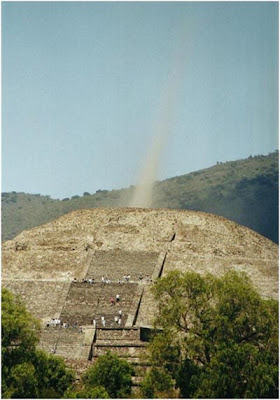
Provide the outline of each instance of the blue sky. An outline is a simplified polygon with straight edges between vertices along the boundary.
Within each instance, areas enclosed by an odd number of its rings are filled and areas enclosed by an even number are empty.
[[[20,191],[50,195],[54,198],[64,198],[87,191],[93,193],[99,189],[119,189],[135,183],[156,129],[166,110],[162,105],[172,97],[168,140],[161,157],[158,180],[209,167],[219,161],[235,160],[258,154],[266,154],[278,148],[278,2],[70,2],[2,2],[2,191]],[[179,77],[174,84],[173,74]],[[169,94],[176,87],[175,95]]]

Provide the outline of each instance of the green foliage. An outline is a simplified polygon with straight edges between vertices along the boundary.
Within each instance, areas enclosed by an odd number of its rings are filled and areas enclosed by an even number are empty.
[[[38,342],[38,338],[37,334],[40,328],[39,322],[29,313],[27,311],[24,304],[18,298],[13,296],[7,289],[3,288],[2,293],[2,362],[7,369],[19,363],[24,362],[28,357],[28,362],[32,354],[34,353],[36,345]]]
[[[5,387],[7,382],[7,381],[11,383],[8,388],[8,392],[11,398],[33,398],[38,397],[37,380],[35,376],[35,369],[33,365],[29,362],[22,362],[11,367],[9,379],[5,379]],[[4,399],[6,397],[4,391],[3,395]]]
[[[36,344],[38,343],[39,323],[26,309],[23,303],[16,297],[11,294],[7,289],[3,288],[2,293],[2,398],[60,398],[74,379],[74,375],[71,371],[67,370],[62,359],[47,354],[42,351],[36,350]]]
[[[173,389],[174,385],[174,381],[169,373],[163,368],[152,367],[145,376],[141,385],[141,392],[144,398],[167,398],[174,397],[174,391]]]
[[[131,392],[133,369],[131,365],[127,361],[121,360],[115,355],[114,355],[109,352],[106,355],[100,356],[95,364],[87,370],[83,378],[86,389],[98,386],[104,387],[108,394],[113,398],[123,398],[129,396]]]
[[[154,360],[157,360],[158,365],[160,365],[166,369],[167,371],[171,372],[177,369],[179,365],[178,361],[180,356],[180,346],[176,343],[173,342],[172,337],[172,333],[166,330],[162,333],[155,335],[152,341],[152,345],[149,349],[149,363],[153,364]]]
[[[95,387],[88,387],[81,390],[74,391],[74,390],[69,391],[65,393],[64,398],[77,398],[86,399],[90,398],[95,399],[95,398],[102,399],[106,399],[110,398],[110,397],[106,390],[103,386],[97,386]]]
[[[62,358],[52,355],[46,354],[45,352],[37,350],[34,356],[33,360],[33,364],[36,370],[36,375],[38,382],[39,392],[46,395],[43,397],[48,397],[47,394],[52,395],[49,397],[61,397],[74,380],[74,373],[67,369]]]
[[[155,337],[150,346],[150,360],[157,366],[163,367],[174,377],[183,397],[230,398],[254,398],[258,397],[267,398],[278,398],[278,302],[271,300],[265,300],[260,297],[245,274],[230,272],[219,278],[209,275],[202,276],[193,272],[181,273],[177,271],[173,271],[158,281],[153,289],[154,294],[159,306],[159,314],[155,324],[163,327],[163,333]]]

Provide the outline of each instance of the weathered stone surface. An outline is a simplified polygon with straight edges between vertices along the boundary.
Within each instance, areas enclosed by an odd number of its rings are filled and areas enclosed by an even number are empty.
[[[11,280],[2,280],[2,285],[21,297],[26,304],[30,312],[36,317],[40,319],[44,322],[52,318],[57,318],[59,317],[65,302],[65,299],[69,290],[70,282],[50,280],[24,280],[18,279],[14,280],[10,279]]]
[[[49,349],[55,343],[58,353],[69,359],[69,363],[88,365],[86,359],[91,358],[95,343],[96,355],[101,354],[109,347],[114,348],[118,354],[137,359],[142,351],[133,331],[130,332],[131,338],[125,330],[118,330],[114,318],[119,308],[123,310],[121,328],[151,326],[156,312],[155,304],[150,291],[152,281],[171,270],[178,269],[182,271],[193,270],[203,274],[208,272],[220,275],[231,269],[247,272],[261,296],[278,298],[278,245],[249,229],[221,217],[200,212],[170,210],[125,208],[127,209],[102,209],[80,210],[67,214],[52,222],[21,233],[14,240],[3,243],[2,256],[2,284],[22,296],[31,312],[43,321],[52,317],[59,317],[71,324],[75,321],[84,326],[91,324],[94,316],[97,322],[97,333],[92,327],[88,337],[84,327],[83,334],[65,332],[52,339],[47,331],[42,334],[41,346]],[[95,277],[95,284],[73,283],[74,278],[80,280]],[[120,304],[110,306],[110,296],[115,297],[118,292],[121,296]],[[109,331],[100,330],[101,316],[105,316]],[[108,285],[101,285],[101,276],[109,277],[112,282]],[[117,281],[130,273],[130,281],[121,284]],[[123,342],[123,346],[118,345],[118,340]],[[141,274],[143,279],[139,280]]]
[[[84,345],[85,332],[81,332],[77,329],[70,328],[54,327],[50,327],[48,328],[44,328],[41,333],[41,338],[39,346],[42,349],[46,351],[55,353],[57,355],[66,358],[68,358],[70,354],[72,359],[88,359],[90,351],[91,344],[86,346]],[[86,347],[86,357],[85,354],[85,348]]]

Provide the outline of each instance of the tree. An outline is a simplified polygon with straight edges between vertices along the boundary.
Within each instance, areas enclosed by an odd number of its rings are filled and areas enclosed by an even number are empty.
[[[45,353],[36,349],[36,345],[39,340],[40,324],[26,309],[25,305],[21,302],[19,298],[11,294],[7,289],[3,288],[2,293],[2,397],[7,398],[60,398],[74,379],[74,375],[71,371],[67,370],[62,359]]]
[[[204,276],[191,272],[183,274],[177,271],[172,271],[166,276],[158,280],[153,289],[155,297],[158,302],[159,314],[155,326],[163,326],[163,333],[155,337],[150,346],[150,360],[154,365],[164,367],[176,381],[176,385],[180,388],[182,397],[230,398],[240,397],[245,398],[251,397],[278,398],[278,302],[271,300],[265,300],[260,297],[245,274],[230,272],[219,278],[209,274]]]
[[[174,386],[174,381],[171,376],[164,368],[152,367],[145,376],[141,385],[141,392],[145,398],[174,398],[175,391],[173,390]]]
[[[38,337],[35,332],[40,329],[39,322],[27,312],[23,303],[4,288],[3,287],[2,294],[2,376],[2,388],[4,391],[8,389],[11,380],[15,380],[15,375],[17,370],[21,374],[20,364],[27,363],[29,362],[38,342]],[[28,367],[26,373],[31,370]]]
[[[131,392],[133,369],[131,365],[127,361],[119,359],[117,356],[112,354],[109,351],[106,355],[100,356],[94,365],[88,369],[83,377],[83,381],[87,389],[93,387],[100,386],[104,387],[107,392],[111,398],[120,398],[129,396]]]
[[[109,395],[103,386],[97,386],[90,388],[92,387],[85,388],[81,390],[73,390],[73,389],[68,391],[64,394],[64,398],[78,398],[85,399],[89,398],[94,399],[109,399],[110,397]]]
[[[73,382],[75,377],[74,373],[65,366],[63,359],[57,356],[48,354],[42,351],[37,350],[33,358],[33,364],[35,368],[38,385],[39,397],[50,398],[58,398],[62,397],[65,392],[68,388]]]

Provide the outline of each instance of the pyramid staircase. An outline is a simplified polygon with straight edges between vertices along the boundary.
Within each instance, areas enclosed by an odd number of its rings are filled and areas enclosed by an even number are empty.
[[[99,356],[104,355],[108,352],[115,354],[121,359],[125,360],[131,364],[135,371],[135,375],[133,378],[133,386],[139,386],[148,366],[144,357],[144,353],[148,343],[140,340],[140,328],[134,327],[119,327],[117,328],[97,328],[92,351],[93,360],[96,360]]]
[[[67,327],[45,327],[42,332],[39,347],[49,352],[54,352],[67,360],[72,360],[77,366],[93,362],[101,355],[105,354],[109,351],[132,364],[136,373],[133,379],[133,386],[138,387],[148,366],[143,355],[148,342],[140,340],[140,327],[136,326],[139,309],[144,291],[145,283],[139,281],[139,271],[144,274],[149,272],[151,278],[154,279],[161,275],[166,254],[140,252],[136,254],[131,252],[105,252],[99,251],[94,254],[85,278],[95,277],[95,283],[73,281],[70,285],[63,305],[59,312],[59,318],[63,323],[67,323]],[[120,277],[126,271],[131,271],[131,281],[119,283]],[[102,279],[104,269],[110,272],[111,282],[103,284]],[[110,299],[118,294],[121,299],[112,306]],[[115,317],[119,316],[119,310],[123,310],[120,321],[116,322]],[[106,320],[105,327],[102,323],[101,316]]]

